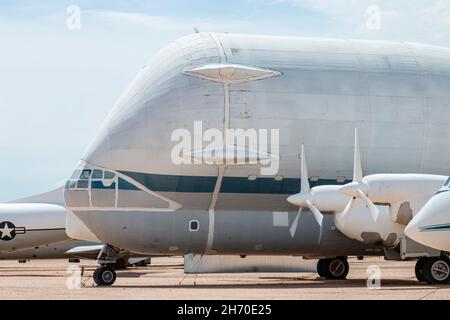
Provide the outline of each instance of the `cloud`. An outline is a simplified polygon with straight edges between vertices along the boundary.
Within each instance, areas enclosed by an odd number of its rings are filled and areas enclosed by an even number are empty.
[[[184,32],[191,32],[194,28],[198,28],[202,31],[219,31],[224,32],[242,30],[252,28],[254,24],[248,21],[240,20],[215,20],[203,18],[193,19],[178,18],[169,16],[156,16],[133,12],[107,11],[89,11],[90,15],[111,23],[131,26],[133,25],[164,31],[177,31],[184,30]]]
[[[300,11],[309,11],[320,15],[330,22],[329,27],[333,35],[339,36],[413,41],[428,42],[450,46],[450,0],[398,0],[394,1],[390,0],[260,0],[267,6],[282,5],[288,5]],[[381,29],[374,31],[366,27],[370,14],[367,9],[372,6],[377,6],[381,11]]]

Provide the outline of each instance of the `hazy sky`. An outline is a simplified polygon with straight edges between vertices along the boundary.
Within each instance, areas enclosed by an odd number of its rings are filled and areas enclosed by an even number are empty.
[[[68,177],[102,121],[122,91],[145,62],[158,50],[174,39],[193,32],[193,26],[205,31],[286,35],[357,38],[413,41],[450,46],[450,0],[264,0],[164,0],[47,1],[1,0],[0,5],[0,145],[1,149],[0,201],[13,199],[49,190],[57,186]],[[68,9],[73,4],[81,9],[81,22],[79,31],[67,28]]]

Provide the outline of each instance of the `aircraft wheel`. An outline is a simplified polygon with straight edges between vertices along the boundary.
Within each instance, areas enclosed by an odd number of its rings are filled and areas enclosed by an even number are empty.
[[[450,283],[450,260],[447,258],[429,258],[424,262],[423,269],[423,274],[424,278],[428,283],[433,284],[446,284]]]
[[[94,282],[98,285],[101,285],[102,283],[100,275],[100,267],[96,269],[95,270],[93,274],[93,278]]]
[[[426,280],[423,274],[423,268],[425,263],[427,259],[428,258],[420,258],[417,262],[415,268],[415,273],[416,277],[419,282],[426,282]]]
[[[349,272],[349,265],[346,257],[338,257],[337,258],[325,259],[319,260],[317,268],[318,275],[329,280],[341,280],[346,278]]]
[[[328,259],[322,259],[318,261],[317,267],[317,271],[318,275],[322,278],[327,278],[328,276],[326,267],[326,263]]]
[[[95,283],[99,286],[112,286],[114,283],[116,279],[116,274],[114,270],[114,269],[109,266],[101,266],[94,271],[93,278]]]

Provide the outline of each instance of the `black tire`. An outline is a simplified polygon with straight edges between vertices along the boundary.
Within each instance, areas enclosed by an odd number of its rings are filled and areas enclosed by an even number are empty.
[[[341,280],[346,279],[349,272],[349,265],[346,257],[339,257],[335,258],[319,260],[317,268],[317,271],[320,277],[326,278],[328,280]]]
[[[317,272],[319,276],[319,277],[328,279],[329,275],[327,272],[327,260],[330,260],[328,259],[322,259],[318,261],[317,268]]]
[[[427,259],[428,258],[420,258],[417,262],[415,268],[415,273],[416,277],[419,282],[426,282],[426,280],[423,274],[423,267]]]
[[[96,269],[93,276],[94,282],[99,286],[112,286],[116,280],[116,274],[113,268],[109,266],[103,266]]]
[[[333,280],[341,280],[346,279],[347,276],[349,272],[349,265],[347,259],[348,258],[341,257],[337,257],[339,258],[330,259],[330,261],[327,267],[329,275],[328,279]]]
[[[425,280],[430,284],[446,284],[450,283],[450,260],[447,258],[429,258],[425,260],[423,267],[423,275]]]
[[[96,284],[100,286],[104,285],[103,284],[100,273],[101,267],[99,267],[94,271],[93,275],[93,279]]]

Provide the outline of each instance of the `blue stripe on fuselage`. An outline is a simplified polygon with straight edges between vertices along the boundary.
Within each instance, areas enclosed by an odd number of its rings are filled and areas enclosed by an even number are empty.
[[[420,228],[420,232],[425,232],[442,231],[449,231],[450,229],[450,224],[442,224],[440,225],[435,225],[431,226],[423,227]]]
[[[122,171],[121,173],[140,183],[150,190],[157,192],[172,192],[195,193],[212,193],[215,187],[217,177],[185,176],[162,175],[131,172],[126,172]],[[250,180],[246,177],[224,177],[222,182],[221,193],[236,193],[259,194],[276,194],[291,195],[299,192],[300,179],[288,178],[278,181],[273,178],[258,178],[255,180]],[[311,187],[322,185],[338,185],[337,180],[327,179],[322,179],[318,181],[311,182]],[[347,180],[345,183],[351,182]]]
[[[115,190],[116,186],[115,182],[108,186],[105,186],[102,181],[92,181],[91,184],[92,189],[103,190]]]
[[[137,191],[140,190],[140,189],[132,184],[121,178],[119,178],[118,182],[118,186],[119,190]]]

